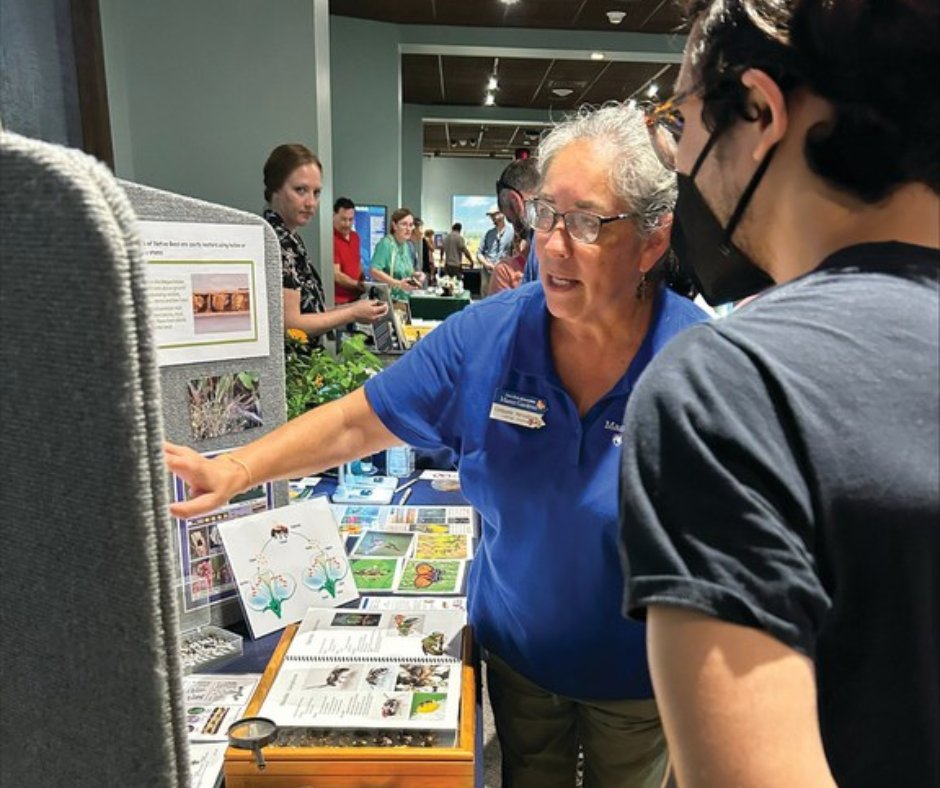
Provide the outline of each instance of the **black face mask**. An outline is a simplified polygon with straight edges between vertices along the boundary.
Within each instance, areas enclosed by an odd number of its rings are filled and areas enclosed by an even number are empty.
[[[774,284],[773,280],[732,243],[732,236],[755,190],[769,165],[776,150],[776,145],[769,151],[742,194],[727,226],[723,228],[694,183],[694,178],[719,135],[716,131],[708,140],[689,175],[677,173],[678,193],[671,239],[671,244],[680,265],[689,275],[706,301],[712,306],[738,300],[754,294]]]

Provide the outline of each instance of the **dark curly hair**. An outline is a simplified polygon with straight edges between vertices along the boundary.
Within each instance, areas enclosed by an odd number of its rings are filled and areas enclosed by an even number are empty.
[[[685,5],[691,31],[689,54],[690,75],[704,102],[703,121],[713,131],[739,119],[756,120],[746,104],[747,92],[739,78],[749,68],[761,69],[775,79],[784,93],[802,85],[830,102],[835,110],[834,122],[816,126],[807,136],[805,151],[809,167],[832,185],[870,203],[878,202],[904,183],[921,182],[940,194],[940,71],[937,67],[937,43],[940,39],[940,4],[935,0],[691,0]]]

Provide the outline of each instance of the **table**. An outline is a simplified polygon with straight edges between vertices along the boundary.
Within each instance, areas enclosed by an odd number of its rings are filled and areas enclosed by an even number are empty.
[[[328,754],[337,758],[335,762],[328,758],[320,762],[321,779],[331,779],[330,785],[348,785],[364,783],[348,780],[349,766],[360,759],[373,784],[392,787],[417,786],[483,786],[483,726],[478,655],[469,656],[464,668],[465,704],[473,709],[471,713],[461,712],[460,744],[456,748],[435,752],[444,760],[437,763],[442,772],[422,779],[411,773],[407,776],[387,774],[387,766],[382,759],[388,756],[389,751],[356,750],[332,751]],[[244,637],[242,656],[204,671],[210,673],[265,673],[284,637],[283,630],[252,641],[245,623],[227,627]],[[258,776],[246,753],[229,749],[229,779],[233,785],[280,785],[278,778],[292,780],[280,770],[267,782],[256,781],[251,775]],[[418,480],[412,485],[408,505],[434,505],[467,506],[467,502],[460,493],[434,490],[429,480]],[[398,750],[393,758],[399,771],[406,761],[413,761],[419,771],[430,767],[420,765],[421,753],[417,751],[411,759],[408,751]],[[305,772],[310,764],[304,761],[290,762],[289,758],[283,763],[283,768],[299,770],[293,777],[304,783],[299,774]],[[316,489],[317,493],[330,494],[336,487],[336,479],[325,475]],[[443,454],[436,457],[428,454],[423,461],[442,460],[434,464],[438,467],[445,464]],[[384,455],[376,455],[376,465],[384,471]],[[418,478],[422,472],[420,468],[400,483]],[[403,492],[395,494],[392,505],[396,505],[402,497]],[[276,760],[285,761],[283,755]],[[239,764],[233,765],[232,758]]]
[[[465,289],[460,295],[452,296],[441,296],[425,291],[412,293],[410,297],[410,310],[413,318],[436,320],[442,320],[469,305],[471,301],[470,291]]]

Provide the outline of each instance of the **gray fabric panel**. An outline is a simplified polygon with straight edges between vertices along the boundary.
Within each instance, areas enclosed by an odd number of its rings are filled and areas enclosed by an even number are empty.
[[[6,475],[0,496],[4,542],[0,564],[0,629],[4,639],[0,667],[3,706],[0,751],[0,783],[13,786],[188,786],[188,759],[177,646],[177,615],[170,583],[169,525],[160,442],[162,432],[159,388],[142,289],[142,268],[130,207],[107,170],[85,154],[0,132],[0,367],[2,374],[0,457]]]
[[[155,221],[258,225],[264,228],[266,282],[270,354],[266,356],[160,367],[163,395],[163,420],[167,439],[203,451],[232,448],[257,439],[286,421],[286,399],[284,371],[281,260],[279,243],[271,227],[258,215],[125,181],[120,181],[139,219]],[[191,429],[187,385],[192,379],[248,371],[259,372],[263,426],[243,432],[200,441],[195,440]],[[243,617],[237,601],[233,599],[223,605],[214,605],[207,619],[213,624],[226,625]],[[275,506],[288,504],[287,483],[279,482],[274,485]],[[184,630],[196,623],[209,623],[201,612],[184,617]],[[174,554],[179,557],[178,532],[173,528]],[[173,567],[178,584],[181,578],[180,563],[177,559]]]
[[[282,344],[283,328],[280,249],[274,232],[261,216],[124,181],[120,181],[138,217],[143,220],[219,224],[245,224],[263,226],[265,235],[265,262],[269,333],[271,352],[269,356],[161,367],[164,396],[164,420],[167,439],[204,451],[234,447],[255,439],[286,421],[286,401]],[[240,371],[258,371],[261,375],[262,416],[265,423],[263,427],[197,442],[193,439],[186,388],[189,380]]]

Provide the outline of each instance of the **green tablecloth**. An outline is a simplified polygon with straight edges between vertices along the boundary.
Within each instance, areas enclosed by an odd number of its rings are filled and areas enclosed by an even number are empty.
[[[412,318],[432,320],[442,320],[453,313],[459,311],[469,305],[471,300],[469,292],[465,290],[462,294],[455,296],[440,296],[427,293],[412,293],[409,300]]]

